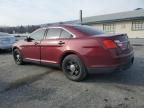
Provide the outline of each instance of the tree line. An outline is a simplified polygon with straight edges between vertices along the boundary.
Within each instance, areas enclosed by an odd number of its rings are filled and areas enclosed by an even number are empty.
[[[0,32],[4,32],[12,34],[15,33],[30,33],[39,28],[40,28],[40,26],[34,25],[30,25],[28,26],[24,26],[10,27],[5,27],[7,26],[3,27],[0,27]]]

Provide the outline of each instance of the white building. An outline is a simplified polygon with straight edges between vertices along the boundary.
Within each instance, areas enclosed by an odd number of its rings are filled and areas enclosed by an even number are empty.
[[[144,9],[139,9],[137,10],[125,12],[116,13],[104,15],[96,16],[89,17],[83,18],[83,24],[89,25],[101,30],[106,31],[104,32],[117,33],[127,33],[130,39],[131,38],[144,38]]]
[[[82,21],[82,24],[87,25],[89,25],[95,27],[97,29],[103,30],[103,31],[111,33],[127,33],[130,39],[131,38],[144,38],[144,9],[138,8],[140,9],[138,9],[131,11],[116,13],[103,15],[87,17],[84,17]],[[41,25],[43,26],[59,24],[63,23],[64,24],[78,24],[81,22],[78,20],[72,20],[74,21],[69,21],[57,23],[52,23]]]

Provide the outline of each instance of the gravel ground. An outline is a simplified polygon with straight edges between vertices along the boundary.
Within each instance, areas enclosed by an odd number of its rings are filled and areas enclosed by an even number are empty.
[[[143,104],[144,98],[144,46],[134,46],[135,54],[135,61],[133,66],[129,70],[119,73],[117,72],[109,74],[103,74],[89,75],[85,81],[81,82],[75,82],[68,80],[60,70],[48,67],[49,66],[41,66],[33,64],[29,64],[21,66],[17,66],[14,62],[10,53],[1,53],[0,56],[0,108],[144,108],[144,102]]]

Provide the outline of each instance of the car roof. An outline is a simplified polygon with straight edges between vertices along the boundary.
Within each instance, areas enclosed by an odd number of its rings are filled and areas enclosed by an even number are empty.
[[[63,27],[61,28],[70,27],[78,26],[82,26],[84,25],[74,24],[56,24],[58,25],[54,25],[43,27],[44,28],[56,28]]]

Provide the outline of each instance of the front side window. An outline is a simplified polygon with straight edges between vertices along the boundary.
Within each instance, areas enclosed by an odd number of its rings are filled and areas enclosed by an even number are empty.
[[[103,24],[103,30],[106,32],[110,33],[114,33],[115,31],[115,25],[113,24]]]
[[[48,29],[48,30],[47,34],[46,39],[56,39],[60,37],[61,29],[59,28],[52,28]]]
[[[60,37],[61,38],[72,38],[72,35],[66,31],[64,30],[62,30]]]
[[[144,21],[133,21],[132,24],[132,30],[135,31],[144,30]]]
[[[45,31],[45,29],[39,29],[35,31],[29,36],[34,40],[39,41],[43,39]]]

